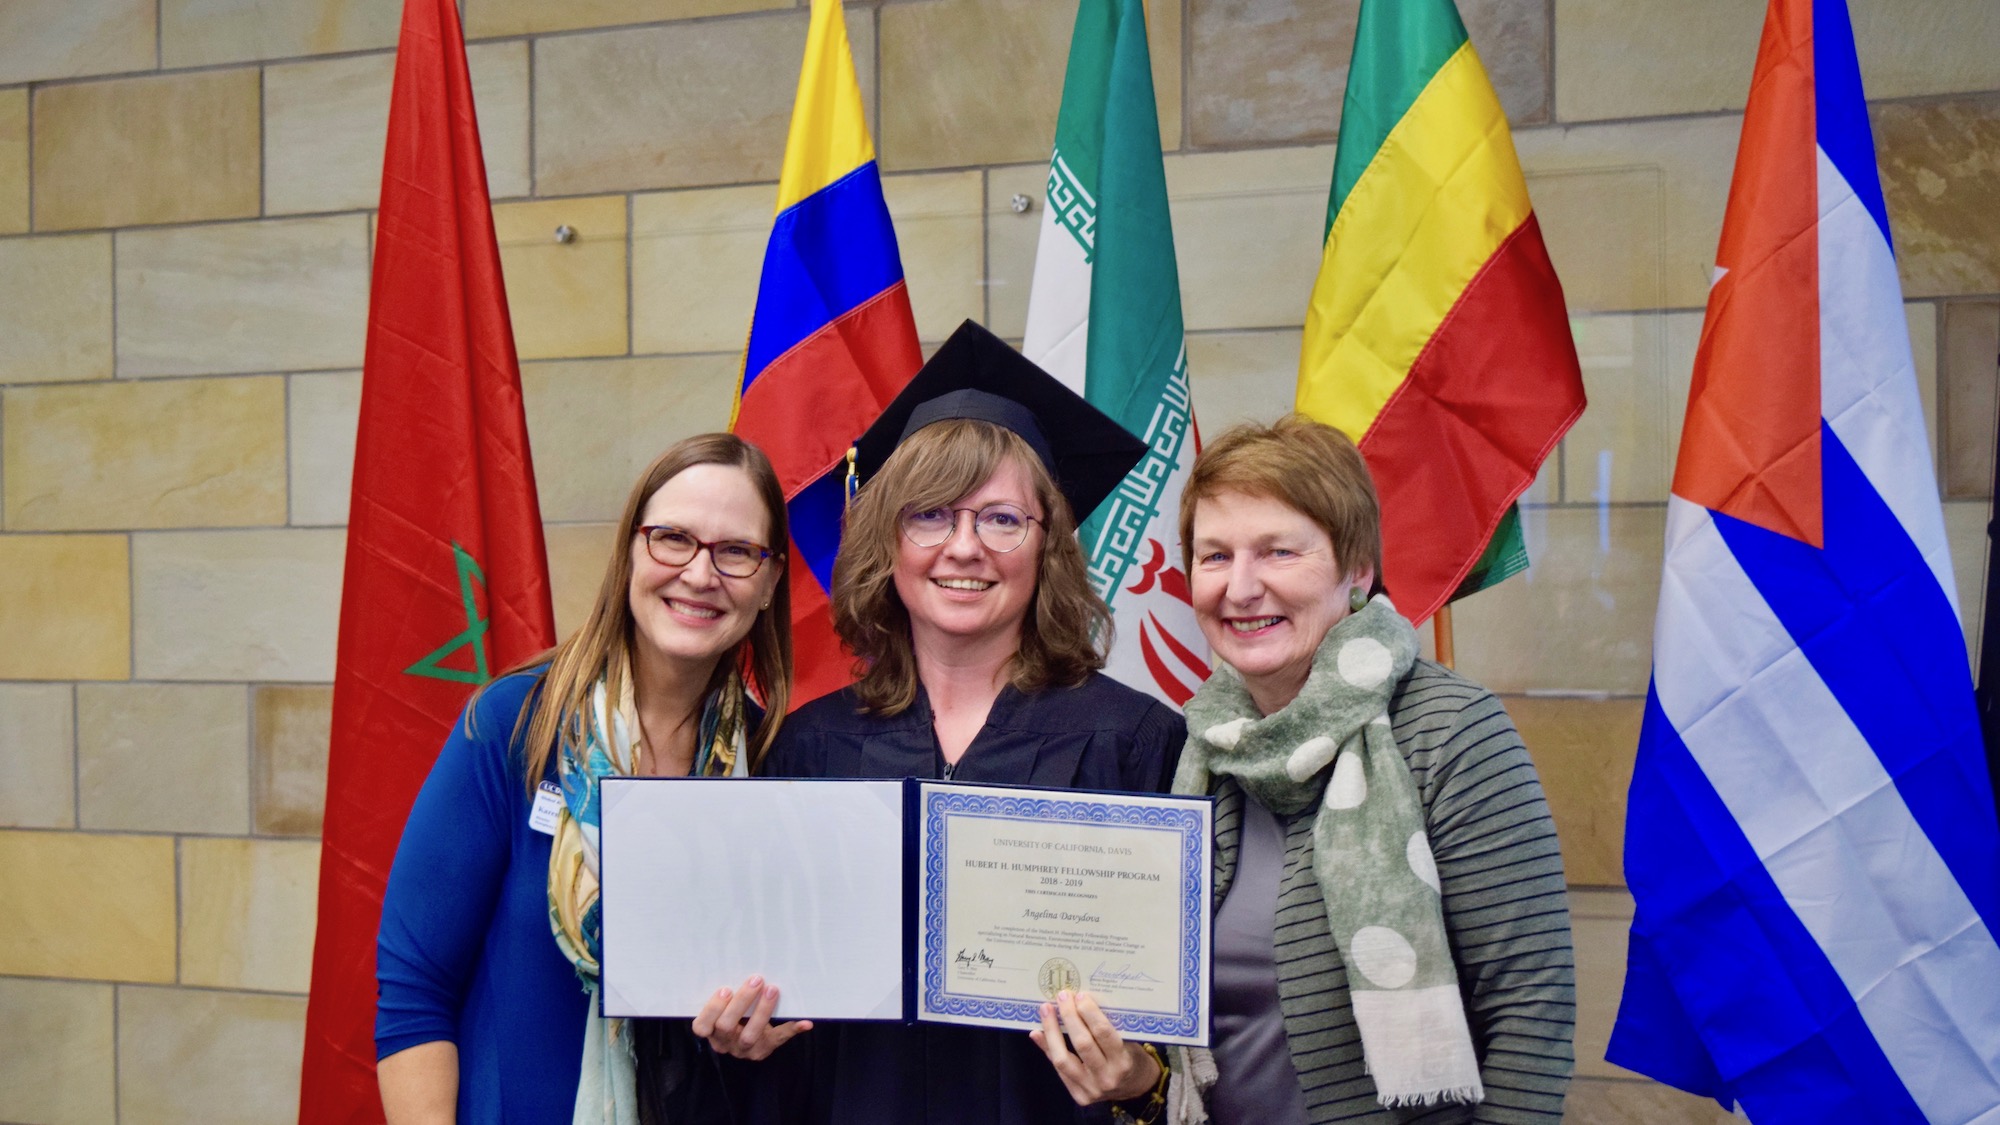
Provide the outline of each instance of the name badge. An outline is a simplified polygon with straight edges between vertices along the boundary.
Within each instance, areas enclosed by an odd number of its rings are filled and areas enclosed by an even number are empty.
[[[532,830],[553,836],[559,821],[559,814],[565,805],[560,788],[551,781],[540,782],[527,823]]]

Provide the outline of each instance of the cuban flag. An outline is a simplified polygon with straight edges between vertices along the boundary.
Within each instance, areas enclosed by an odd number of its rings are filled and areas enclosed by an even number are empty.
[[[1742,1109],[1757,1123],[2000,1122],[2000,841],[1887,220],[1848,16],[1841,0],[1770,0],[1669,505],[1652,679],[1630,795],[1624,866],[1636,904],[1624,992],[1608,1060]]]

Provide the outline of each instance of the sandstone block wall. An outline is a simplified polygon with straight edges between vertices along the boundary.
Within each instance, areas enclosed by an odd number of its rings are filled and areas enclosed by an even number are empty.
[[[278,1122],[292,1119],[310,949],[336,618],[376,203],[399,0],[8,0],[0,6],[0,937],[0,1122]],[[1647,676],[1666,496],[1763,7],[1759,0],[1460,0],[1508,112],[1570,308],[1592,404],[1526,500],[1532,570],[1458,608],[1460,667],[1505,696],[1538,761],[1561,827],[1576,909],[1581,1027],[1574,1121],[1715,1122],[1718,1110],[1604,1064],[1631,907],[1620,877],[1622,810]],[[595,585],[628,481],[667,442],[725,425],[770,216],[807,17],[795,0],[463,0],[470,58],[546,518],[560,627],[574,627]],[[1321,227],[1358,0],[1150,0],[1148,7],[1198,416],[1207,431],[1288,408]],[[966,316],[1021,334],[1039,216],[1010,206],[1017,193],[1039,206],[1074,6],[1071,0],[868,0],[847,13],[921,334],[933,344]],[[2000,11],[1991,0],[1851,0],[1971,643],[1980,617],[2000,334]]]

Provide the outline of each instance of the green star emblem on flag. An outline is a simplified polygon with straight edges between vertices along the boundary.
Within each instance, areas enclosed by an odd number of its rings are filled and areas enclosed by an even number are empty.
[[[480,686],[491,679],[485,641],[489,620],[479,615],[474,585],[483,593],[485,589],[484,575],[477,563],[455,540],[452,544],[466,625],[463,630],[405,670],[405,674]],[[472,670],[447,667],[443,662],[461,649],[470,648],[474,665]]]

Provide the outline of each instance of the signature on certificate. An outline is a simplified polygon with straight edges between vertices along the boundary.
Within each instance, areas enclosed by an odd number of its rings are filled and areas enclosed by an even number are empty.
[[[954,960],[955,967],[972,968],[976,967],[990,969],[994,967],[994,961],[982,948],[975,953],[970,953],[963,948],[956,953]]]
[[[1128,962],[1114,967],[1106,962],[1101,962],[1089,975],[1089,982],[1092,987],[1104,988],[1141,983],[1158,983],[1158,980],[1142,970],[1137,969]]]

